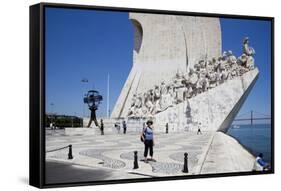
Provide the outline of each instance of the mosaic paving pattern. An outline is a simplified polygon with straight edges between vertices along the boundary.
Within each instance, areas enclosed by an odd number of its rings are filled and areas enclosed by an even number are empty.
[[[92,149],[92,150],[81,151],[79,154],[91,157],[102,160],[104,162],[102,163],[104,167],[106,167],[114,169],[119,169],[125,167],[126,165],[125,163],[119,160],[114,159],[107,157],[102,154],[105,151],[97,150]]]
[[[131,152],[122,153],[120,156],[121,159],[134,160],[134,152],[133,151]],[[143,151],[139,150],[138,151],[138,160],[141,161],[145,158],[141,155],[143,155]]]
[[[188,161],[189,165],[194,166],[196,163],[197,165],[198,159],[197,157],[201,154],[202,154],[202,152],[197,151],[195,152],[189,152],[188,155]],[[179,162],[183,163],[184,159],[184,153],[180,152],[176,152],[178,153],[174,153],[169,156],[169,158],[170,158],[178,162]]]
[[[175,163],[171,163],[155,162],[149,162],[149,163],[152,167],[152,171],[155,173],[160,173],[167,174],[171,175],[169,174],[175,174],[181,172],[183,168],[183,165],[181,164]]]
[[[72,136],[65,135],[63,130],[56,130],[56,132],[50,132],[46,133],[46,149],[50,150],[72,144],[73,146],[73,153],[75,164],[83,164],[95,167],[101,167],[126,171],[131,170],[134,158],[134,151],[138,151],[138,160],[141,166],[148,166],[143,170],[138,168],[138,171],[144,174],[156,175],[158,174],[175,175],[181,173],[183,166],[184,152],[189,153],[188,163],[190,171],[196,166],[208,142],[209,142],[213,134],[206,132],[202,135],[197,135],[193,132],[175,133],[168,134],[160,133],[155,135],[154,158],[158,161],[156,162],[149,161],[148,163],[142,163],[143,157],[144,146],[139,138],[139,134],[108,134],[103,136],[99,135],[70,135]],[[46,153],[47,159],[54,159],[67,160],[68,149],[67,149],[56,152]]]

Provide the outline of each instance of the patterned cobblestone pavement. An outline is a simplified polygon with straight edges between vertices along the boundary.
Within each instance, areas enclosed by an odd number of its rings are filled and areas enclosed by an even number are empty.
[[[145,176],[171,176],[180,175],[197,174],[200,166],[206,154],[208,148],[214,134],[204,131],[202,135],[197,135],[196,132],[186,132],[165,134],[157,133],[155,135],[154,159],[156,159],[156,162],[150,161],[147,163],[143,163],[143,154],[144,146],[140,139],[140,135],[136,133],[123,134],[93,135],[84,135],[78,134],[69,136],[64,133],[64,130],[57,130],[46,132],[46,150],[48,151],[72,144],[72,151],[74,159],[68,161],[68,148],[57,151],[46,153],[46,159],[50,161],[55,161],[66,162],[72,164],[90,167],[118,171],[122,172],[122,177],[127,178],[125,173],[135,173],[142,174]],[[188,162],[189,172],[188,174],[182,173],[185,152],[188,152]],[[138,151],[138,158],[139,168],[133,171],[134,151]]]

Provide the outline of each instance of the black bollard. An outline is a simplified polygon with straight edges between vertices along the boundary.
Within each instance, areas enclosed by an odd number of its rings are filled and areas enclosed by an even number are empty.
[[[139,152],[135,151],[134,152],[134,165],[133,169],[138,169],[139,168],[138,163],[138,158],[137,153]]]
[[[69,145],[69,149],[68,158],[69,160],[73,159],[72,152],[72,145]]]
[[[184,173],[188,173],[189,172],[188,169],[188,153],[184,153],[184,166],[182,172]]]

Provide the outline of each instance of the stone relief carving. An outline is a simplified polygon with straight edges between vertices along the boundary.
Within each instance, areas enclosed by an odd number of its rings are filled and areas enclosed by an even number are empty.
[[[255,50],[249,45],[249,39],[247,36],[243,42],[243,54],[237,58],[231,51],[224,51],[220,57],[209,60],[199,60],[194,66],[194,68],[190,68],[189,72],[185,73],[178,71],[167,85],[164,81],[159,85],[155,85],[154,88],[147,91],[142,94],[135,94],[132,99],[128,115],[129,118],[142,118],[151,117],[156,114],[167,109],[168,108],[187,100],[195,96],[219,85],[238,76],[240,76],[249,71],[254,69],[255,67],[253,55],[255,54]]]

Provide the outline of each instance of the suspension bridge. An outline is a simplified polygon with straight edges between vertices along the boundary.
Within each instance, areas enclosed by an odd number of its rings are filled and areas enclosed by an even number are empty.
[[[271,120],[271,115],[267,114],[265,114],[255,111],[252,110],[241,114],[234,119],[234,121],[250,121],[252,125],[255,120]]]

